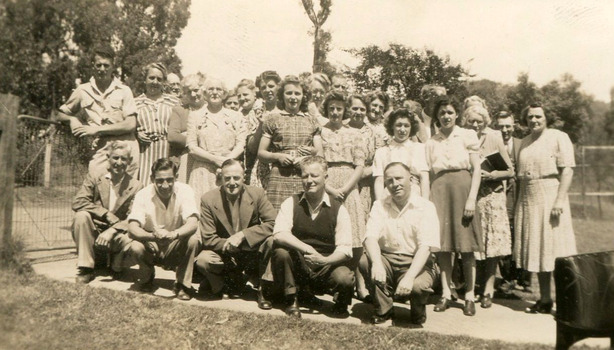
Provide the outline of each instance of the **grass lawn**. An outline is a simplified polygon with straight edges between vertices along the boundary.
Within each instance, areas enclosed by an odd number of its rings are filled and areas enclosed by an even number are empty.
[[[382,328],[372,326],[322,323],[306,320],[293,320],[285,317],[260,315],[184,305],[163,298],[78,285],[66,282],[55,281],[33,274],[19,275],[3,268],[0,272],[0,290],[3,296],[0,300],[0,349],[202,349],[206,348],[229,349],[432,349],[550,349],[547,345],[531,344],[518,345],[496,341],[489,341],[460,336],[448,336],[396,327]]]

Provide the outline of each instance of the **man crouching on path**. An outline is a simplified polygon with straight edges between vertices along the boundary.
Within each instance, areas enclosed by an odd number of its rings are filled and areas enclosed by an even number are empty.
[[[349,316],[347,309],[351,301],[355,278],[354,273],[347,265],[352,256],[352,237],[350,217],[342,203],[329,197],[325,190],[325,182],[327,175],[327,165],[324,158],[317,156],[309,156],[300,163],[302,181],[304,192],[290,197],[283,202],[277,217],[273,233],[276,247],[273,252],[271,261],[275,283],[282,286],[287,305],[285,312],[290,316],[300,318],[301,314],[298,303],[318,306],[322,302],[308,291],[329,292],[334,295],[333,315],[344,317]]]
[[[72,229],[73,238],[77,246],[78,258],[78,271],[76,279],[77,283],[88,283],[94,279],[95,249],[107,251],[111,256],[111,271],[115,278],[121,273],[122,263],[121,255],[129,249],[130,240],[126,233],[128,226],[127,217],[135,195],[142,188],[142,184],[125,172],[132,160],[130,144],[122,141],[112,141],[107,149],[108,172],[95,178],[88,174],[73,201],[72,208],[76,213],[74,219]]]
[[[436,276],[430,250],[438,250],[440,246],[439,229],[439,222],[434,204],[411,191],[411,179],[410,170],[404,163],[394,162],[385,167],[383,182],[391,195],[374,203],[368,221],[364,244],[367,254],[361,259],[360,268],[363,275],[370,276],[369,290],[374,297],[375,313],[371,319],[374,324],[384,323],[393,316],[393,298],[409,299],[411,307],[410,322],[420,325],[426,321],[426,303]]]
[[[151,173],[152,183],[137,193],[128,219],[130,237],[134,239],[130,247],[130,254],[137,259],[139,265],[138,280],[136,284],[137,289],[143,292],[153,292],[155,288],[153,282],[155,275],[154,265],[159,265],[168,269],[176,268],[176,281],[174,289],[177,298],[181,300],[191,300],[191,287],[195,256],[200,251],[200,242],[199,235],[194,235],[197,229],[198,219],[198,213],[195,203],[193,190],[187,185],[176,181],[177,171],[176,165],[167,158],[161,158],[154,162]]]

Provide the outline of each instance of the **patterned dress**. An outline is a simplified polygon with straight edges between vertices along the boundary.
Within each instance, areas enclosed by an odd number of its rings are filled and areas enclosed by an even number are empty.
[[[356,166],[364,166],[365,152],[362,143],[362,138],[358,130],[349,127],[344,125],[338,130],[333,130],[327,127],[322,128],[322,137],[324,153],[324,157],[328,163],[328,173],[327,184],[337,189],[343,187],[352,175]],[[362,243],[366,229],[366,217],[357,186],[355,186],[347,196],[344,201],[344,205],[347,209],[351,218],[353,243],[353,247],[362,247]]]
[[[226,156],[236,147],[245,147],[246,131],[243,117],[240,113],[224,108],[216,114],[209,112],[207,108],[203,108],[190,114],[188,121],[187,140],[187,146],[191,149],[197,147],[218,156]],[[194,191],[198,202],[203,194],[220,185],[218,178],[218,166],[215,164],[191,155],[192,161],[192,166],[191,173],[189,177],[189,184]]]
[[[517,264],[524,269],[533,272],[546,272],[554,270],[555,258],[573,255],[577,253],[568,197],[564,198],[563,211],[558,220],[551,219],[550,214],[557,197],[559,185],[559,175],[558,168],[575,166],[574,151],[573,146],[567,134],[555,129],[545,129],[538,138],[534,140],[532,135],[523,138],[517,153],[517,176],[518,196],[515,212],[515,228],[513,257]]]
[[[510,255],[512,246],[511,235],[507,213],[507,198],[503,181],[499,180],[497,181],[482,181],[479,190],[477,200],[477,212],[480,217],[482,233],[482,240],[484,248],[484,252],[477,253],[477,258],[482,259]],[[500,133],[487,127],[481,133],[479,137],[480,143],[480,155],[482,159],[493,153],[498,152],[502,155],[509,168],[513,168],[510,158]]]
[[[365,153],[365,167],[369,167],[372,166],[376,148],[375,147],[375,135],[373,130],[370,125],[365,123],[361,129],[357,129],[360,133],[362,138],[363,146]],[[374,180],[372,176],[360,180],[358,186],[363,209],[368,217],[374,197],[373,190]]]
[[[159,159],[168,157],[169,153],[169,144],[167,140],[169,122],[173,111],[173,107],[179,104],[179,100],[174,96],[165,94],[155,101],[150,99],[144,94],[135,98],[135,103],[137,107],[137,132],[143,132],[153,141],[147,144],[140,141],[139,174],[138,179],[146,186],[150,183],[151,168],[154,162]]]
[[[366,122],[372,129],[374,133],[375,141],[375,149],[377,150],[389,144],[391,140],[390,136],[387,132],[383,120],[378,121],[380,122],[374,123],[367,119]]]
[[[313,140],[315,136],[319,136],[321,132],[321,127],[315,118],[307,114],[301,112],[294,114],[284,111],[270,116],[263,124],[263,136],[271,139],[269,151],[275,153],[284,153],[294,155],[299,147],[304,146],[313,146]],[[271,165],[271,172],[267,189],[267,196],[276,210],[278,210],[284,200],[293,195],[302,191],[302,184],[300,176],[300,169],[294,165],[286,166],[282,166],[276,162]]]
[[[246,151],[246,155],[249,152],[254,153],[255,159],[253,165],[246,162],[247,169],[248,175],[247,173],[248,184],[253,186],[262,188],[266,190],[268,185],[271,168],[270,164],[258,161],[257,153],[260,140],[262,136],[262,124],[271,116],[282,112],[276,107],[270,111],[263,110],[258,119],[252,118],[248,119],[248,135],[252,135],[256,138],[255,143],[255,149]]]

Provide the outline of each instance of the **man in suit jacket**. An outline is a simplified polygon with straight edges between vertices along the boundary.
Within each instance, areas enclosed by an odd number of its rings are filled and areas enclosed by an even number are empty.
[[[127,167],[132,161],[130,145],[123,141],[112,141],[108,148],[108,173],[97,177],[87,176],[73,201],[72,208],[76,213],[74,219],[72,229],[73,238],[77,246],[78,258],[78,270],[76,281],[80,283],[88,283],[94,279],[95,247],[113,253],[124,253],[128,248],[130,240],[125,233],[128,227],[127,218],[134,196],[142,187],[141,183],[126,172]],[[121,258],[116,255],[111,267],[114,272],[121,272]]]
[[[272,234],[276,213],[275,209],[266,197],[263,189],[250,186],[244,184],[244,168],[238,160],[229,159],[223,163],[221,168],[222,186],[206,193],[201,197],[200,231],[202,238],[203,250],[196,259],[197,270],[205,276],[206,280],[201,285],[202,293],[209,292],[212,297],[221,297],[225,287],[230,297],[239,297],[245,283],[243,272],[252,277],[261,276],[263,272],[259,255],[268,256],[268,244],[262,244]],[[260,290],[258,300],[258,306],[264,309],[270,309],[272,304],[264,299]],[[210,290],[206,292],[208,281]]]

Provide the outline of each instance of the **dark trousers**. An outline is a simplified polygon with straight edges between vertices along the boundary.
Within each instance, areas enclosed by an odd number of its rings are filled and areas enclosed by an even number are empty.
[[[365,254],[360,261],[360,269],[363,276],[368,276],[367,281],[367,285],[374,300],[375,312],[379,315],[383,315],[390,311],[393,307],[393,297],[397,286],[404,277],[413,262],[413,257],[399,254],[392,254],[382,253],[381,258],[386,274],[386,284],[382,286],[374,283],[371,277],[372,263]],[[424,305],[428,300],[429,295],[433,292],[432,287],[436,277],[433,259],[429,257],[423,269],[415,278],[413,288],[409,298],[412,309],[416,309],[416,305]]]
[[[275,282],[283,287],[285,296],[294,295],[302,288],[308,288],[315,292],[322,293],[329,293],[335,296],[335,301],[339,303],[347,305],[351,304],[351,300],[355,281],[355,275],[346,262],[334,266],[329,265],[318,267],[310,267],[306,262],[303,255],[294,250],[287,249],[283,247],[278,247],[273,250],[271,261],[273,273]]]
[[[226,286],[235,291],[240,291],[245,281],[243,277],[243,273],[249,277],[255,278],[259,278],[259,255],[258,251],[254,251],[242,250],[234,254],[227,253],[219,254],[210,250],[203,250],[196,259],[196,267],[197,271],[206,277],[211,287],[211,292],[215,294],[219,292]]]

